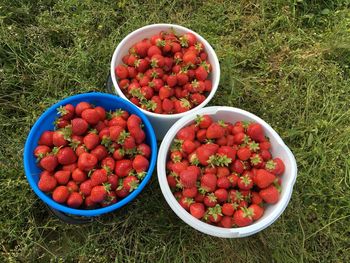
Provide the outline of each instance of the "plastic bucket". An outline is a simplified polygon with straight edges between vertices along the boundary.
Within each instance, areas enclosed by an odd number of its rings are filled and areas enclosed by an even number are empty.
[[[237,108],[216,106],[201,109],[195,113],[182,118],[174,124],[165,136],[159,150],[157,165],[158,180],[163,194],[167,202],[173,211],[187,224],[201,232],[214,236],[228,238],[234,238],[250,236],[270,226],[283,212],[287,206],[290,200],[297,175],[297,165],[293,154],[280,137],[265,121],[253,114]],[[266,135],[270,138],[272,155],[280,157],[285,162],[285,171],[282,178],[282,190],[280,198],[277,204],[267,206],[264,215],[258,220],[251,225],[245,227],[235,228],[223,228],[207,224],[197,219],[191,215],[184,209],[180,205],[173,195],[167,181],[166,174],[166,164],[169,148],[178,131],[185,126],[192,124],[197,114],[202,115],[207,114],[211,116],[216,120],[221,120],[233,122],[240,121],[253,121],[262,125]]]
[[[181,34],[189,32],[195,34],[198,40],[204,44],[206,52],[208,53],[208,59],[212,66],[212,71],[209,77],[212,81],[212,89],[205,100],[201,104],[187,112],[176,114],[166,115],[153,113],[139,108],[149,119],[153,126],[156,134],[157,139],[161,140],[169,129],[177,120],[202,108],[212,99],[218,87],[220,78],[220,65],[216,53],[207,41],[197,33],[187,28],[174,24],[153,24],[137,29],[125,37],[116,48],[112,57],[110,72],[115,91],[121,98],[127,99],[127,98],[119,87],[117,81],[114,68],[118,65],[122,63],[122,57],[127,54],[130,47],[137,42],[145,38],[150,37],[154,34],[158,33],[161,31],[168,31],[172,28],[176,31],[174,32]]]
[[[25,144],[23,158],[25,174],[31,187],[40,199],[51,208],[67,214],[89,217],[92,216],[96,216],[116,210],[130,202],[141,192],[151,178],[157,158],[157,144],[155,135],[152,127],[146,116],[134,105],[131,103],[114,95],[99,93],[86,93],[69,97],[53,105],[43,113],[35,123],[30,131]],[[108,110],[113,110],[119,108],[127,111],[131,114],[136,114],[141,118],[144,125],[144,130],[146,134],[146,143],[151,147],[151,155],[149,167],[147,174],[142,181],[137,189],[135,190],[128,196],[114,204],[103,208],[87,210],[71,208],[56,202],[50,197],[39,189],[37,185],[39,178],[40,170],[36,163],[36,159],[33,153],[41,134],[46,130],[54,130],[54,121],[57,117],[57,109],[58,107],[69,103],[75,105],[82,101],[86,101],[96,106],[101,106]]]

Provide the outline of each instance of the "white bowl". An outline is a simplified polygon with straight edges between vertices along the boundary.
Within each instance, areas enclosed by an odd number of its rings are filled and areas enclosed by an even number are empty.
[[[183,113],[167,115],[163,114],[159,114],[140,109],[149,119],[155,131],[157,139],[162,139],[171,126],[179,119],[182,117],[192,113],[205,106],[212,98],[217,90],[220,78],[220,68],[218,59],[215,52],[208,42],[205,39],[195,32],[187,28],[173,24],[153,24],[138,29],[129,34],[121,41],[115,50],[112,59],[110,72],[116,93],[121,97],[128,100],[118,85],[114,69],[118,65],[122,63],[122,57],[127,54],[130,47],[142,39],[151,37],[153,35],[162,31],[169,31],[172,27],[176,33],[183,34],[189,32],[193,33],[197,38],[203,44],[208,55],[208,59],[212,67],[212,71],[208,78],[212,80],[212,89],[205,100],[201,104],[190,110]]]
[[[246,237],[254,234],[266,228],[270,225],[280,216],[287,206],[290,200],[297,175],[297,165],[293,154],[280,137],[265,121],[253,114],[237,108],[229,107],[222,107],[216,106],[201,109],[194,114],[189,114],[175,123],[167,133],[164,138],[159,150],[157,165],[158,180],[163,194],[166,200],[172,209],[181,219],[194,228],[206,234],[219,237],[230,238]],[[166,176],[166,163],[170,146],[178,131],[185,126],[192,124],[197,114],[201,115],[206,114],[210,115],[215,120],[220,120],[229,121],[233,123],[240,120],[254,121],[262,125],[265,133],[270,138],[272,153],[274,157],[280,157],[283,161],[285,165],[285,171],[282,177],[282,191],[280,196],[280,200],[276,204],[267,206],[264,215],[258,220],[251,225],[245,227],[235,228],[224,228],[210,225],[199,220],[188,213],[178,202],[175,198],[168,184]]]

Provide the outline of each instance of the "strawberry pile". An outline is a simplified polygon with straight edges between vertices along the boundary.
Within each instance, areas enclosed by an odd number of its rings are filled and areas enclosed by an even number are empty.
[[[34,151],[39,166],[42,170],[38,184],[39,189],[51,195],[54,201],[73,208],[90,209],[111,205],[130,194],[133,190],[137,188],[140,182],[147,173],[151,151],[149,146],[145,142],[146,137],[141,119],[137,116],[120,109],[114,111],[106,112],[104,108],[99,106],[95,107],[87,102],[80,102],[75,107],[70,104],[62,106],[58,109],[60,116],[56,121],[56,130],[43,132]]]
[[[167,164],[167,181],[175,197],[183,208],[196,218],[208,223],[227,228],[236,227],[243,227],[251,224],[262,216],[266,205],[278,203],[281,189],[281,177],[285,169],[283,161],[279,158],[273,158],[270,151],[271,145],[260,124],[239,121],[234,124],[222,121],[214,121],[209,115],[197,116],[195,123],[181,129],[172,143]]]
[[[208,75],[211,71],[211,66],[208,60],[208,56],[204,49],[204,45],[198,41],[195,35],[191,33],[186,33],[180,36],[175,35],[173,32],[165,32],[163,31],[137,43],[130,48],[128,54],[123,57],[123,64],[116,66],[115,73],[118,78],[118,84],[123,92],[131,102],[145,110],[160,114],[173,114],[185,112],[202,103],[212,88],[212,82],[208,79]]]

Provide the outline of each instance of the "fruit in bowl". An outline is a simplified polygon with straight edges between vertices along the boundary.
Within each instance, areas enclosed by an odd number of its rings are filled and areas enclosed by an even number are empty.
[[[188,111],[205,101],[213,86],[212,82],[209,76],[212,70],[204,44],[200,42],[194,34],[190,32],[178,34],[173,30],[159,32],[134,44],[122,58],[123,63],[115,66],[115,74],[118,79],[118,85],[124,94],[131,102],[145,110],[159,114],[176,114]]]
[[[138,187],[148,170],[151,151],[149,145],[145,143],[146,137],[140,117],[125,110],[117,109],[113,111],[107,111],[101,106],[93,106],[90,102],[82,101],[75,106],[67,104],[57,108],[59,116],[55,122],[56,130],[45,130],[40,136],[38,144],[33,153],[37,159],[37,164],[42,170],[37,184],[39,189],[51,196],[54,201],[72,208],[85,209],[94,209],[111,205],[116,203],[127,196]]]
[[[209,224],[227,228],[248,226],[262,217],[267,206],[272,206],[279,201],[283,176],[285,169],[285,165],[281,158],[272,155],[270,140],[265,136],[263,126],[256,122],[238,121],[234,123],[227,121],[219,120],[215,121],[210,115],[198,115],[195,122],[181,128],[177,133],[171,145],[166,165],[167,173],[167,181],[176,199],[183,208],[194,217]]]

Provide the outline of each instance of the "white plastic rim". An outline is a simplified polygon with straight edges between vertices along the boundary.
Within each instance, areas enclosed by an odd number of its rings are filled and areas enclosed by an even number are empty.
[[[216,53],[208,42],[201,36],[195,32],[185,27],[174,24],[152,24],[138,29],[132,32],[121,41],[115,50],[112,57],[110,71],[111,77],[116,93],[121,97],[128,100],[118,85],[117,79],[114,70],[116,66],[122,63],[122,57],[127,54],[130,47],[142,39],[151,37],[152,35],[160,32],[161,31],[169,31],[172,27],[178,35],[190,32],[194,34],[197,38],[203,44],[208,55],[208,59],[212,67],[212,71],[209,76],[212,82],[212,89],[205,100],[201,104],[186,112],[177,114],[169,114],[169,115],[153,113],[139,108],[148,118],[152,124],[156,134],[157,139],[162,139],[171,126],[179,119],[182,117],[192,113],[204,107],[213,97],[218,87],[220,78],[220,65]]]
[[[203,233],[213,236],[227,238],[236,238],[249,236],[261,231],[271,225],[283,212],[287,206],[290,200],[297,175],[297,166],[295,158],[293,154],[273,128],[263,120],[255,115],[246,111],[237,108],[229,107],[214,106],[201,109],[195,113],[182,118],[174,124],[165,136],[159,150],[157,165],[158,180],[160,185],[161,190],[167,202],[173,211],[185,222],[192,227]],[[277,156],[281,158],[285,164],[285,171],[282,177],[282,190],[280,198],[277,204],[267,206],[264,215],[258,220],[251,225],[245,227],[235,228],[224,228],[210,225],[199,220],[188,213],[178,202],[171,191],[166,178],[166,163],[170,146],[178,131],[185,126],[192,124],[197,114],[200,115],[206,114],[211,116],[215,120],[220,120],[229,121],[233,123],[237,121],[251,121],[259,123],[263,126],[265,134],[270,138],[271,146],[272,156]]]

